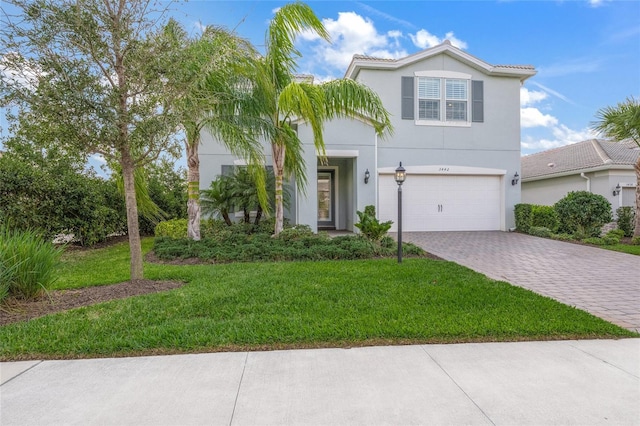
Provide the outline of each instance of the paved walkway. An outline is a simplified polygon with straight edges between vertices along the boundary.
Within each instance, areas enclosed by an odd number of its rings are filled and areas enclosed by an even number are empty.
[[[518,425],[529,424],[640,425],[640,339],[608,340],[430,345],[200,354],[151,357],[8,363],[0,363],[0,424],[8,426],[72,424],[87,425],[414,425]]]
[[[492,231],[488,232],[429,232],[403,233],[403,241],[413,242],[433,254],[471,268],[494,279],[506,281],[584,310],[623,327],[640,332],[640,257],[597,248],[530,236],[525,234]]]

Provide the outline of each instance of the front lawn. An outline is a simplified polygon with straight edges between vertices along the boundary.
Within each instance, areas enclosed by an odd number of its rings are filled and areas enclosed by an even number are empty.
[[[616,244],[610,245],[596,246],[609,250],[617,251],[629,254],[640,256],[640,245],[624,244]]]
[[[151,279],[188,281],[186,286],[170,291],[108,302],[0,327],[0,360],[117,356],[210,351],[413,343],[628,337],[636,334],[579,310],[503,282],[498,282],[451,262],[417,258],[405,260],[401,265],[390,259],[343,261],[244,263],[184,266],[145,264],[145,276]],[[126,243],[105,249],[66,253],[63,272],[57,288],[74,288],[84,282],[89,285],[112,283],[127,275]]]

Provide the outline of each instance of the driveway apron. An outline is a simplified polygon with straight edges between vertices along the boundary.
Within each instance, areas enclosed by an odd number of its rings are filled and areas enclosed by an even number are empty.
[[[593,247],[540,238],[518,233],[510,233],[497,231],[475,232],[403,232],[403,240],[420,246],[430,253],[465,266],[482,273],[491,278],[508,282],[589,312],[608,321],[629,329],[640,332],[640,257]]]

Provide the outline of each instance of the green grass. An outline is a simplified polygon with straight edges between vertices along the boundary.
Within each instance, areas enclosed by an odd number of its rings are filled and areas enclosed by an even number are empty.
[[[59,278],[52,288],[56,290],[77,288],[118,283],[129,280],[130,275],[130,253],[128,243],[122,242],[105,248],[81,250],[69,250],[62,254],[62,265]],[[153,238],[142,238],[142,244],[143,254],[148,253],[153,246]]]
[[[146,264],[146,278],[184,280],[190,283],[180,289],[110,302],[0,327],[0,360],[117,356],[187,352],[404,343],[535,340],[542,339],[628,337],[636,334],[579,310],[503,282],[494,281],[454,263],[424,259],[408,259],[399,265],[394,259],[375,260],[261,263],[183,266]],[[127,275],[128,264],[123,257],[123,244],[112,248],[64,255],[65,269],[58,283],[60,287],[78,287],[83,280],[80,275],[89,274],[84,283],[91,285],[120,280]]]
[[[620,244],[617,244],[613,245],[608,245],[598,246],[605,249],[610,250],[626,253],[635,255],[640,256],[640,245]]]

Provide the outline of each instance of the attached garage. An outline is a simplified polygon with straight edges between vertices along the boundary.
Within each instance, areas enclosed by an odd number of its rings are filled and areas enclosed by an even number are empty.
[[[504,229],[504,205],[503,184],[504,170],[443,166],[407,167],[407,178],[403,186],[403,231],[464,231],[497,230]],[[397,198],[398,188],[391,170],[379,170],[378,191],[378,208],[380,220],[390,220],[394,222],[391,232],[396,230],[397,214]]]

